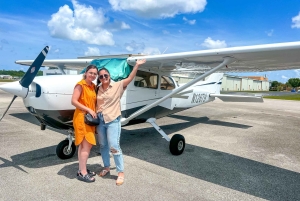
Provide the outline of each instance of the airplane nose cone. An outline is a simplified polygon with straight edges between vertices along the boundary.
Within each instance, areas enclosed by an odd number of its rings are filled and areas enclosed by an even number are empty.
[[[15,81],[17,82],[11,82],[6,84],[0,85],[0,89],[11,94],[15,95],[19,97],[25,98],[26,97],[28,92],[28,88],[25,88],[20,85],[19,81]]]

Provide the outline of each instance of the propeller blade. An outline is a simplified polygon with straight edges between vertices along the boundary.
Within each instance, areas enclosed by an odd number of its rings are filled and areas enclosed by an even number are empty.
[[[49,48],[47,45],[40,53],[38,56],[31,65],[25,74],[19,82],[22,87],[26,88],[30,87],[29,86],[32,82],[39,70],[44,61],[49,50]]]
[[[49,48],[47,45],[40,53],[31,65],[25,74],[19,82],[20,83],[15,82],[4,85],[1,86],[1,89],[10,93],[14,95],[13,99],[12,100],[7,108],[1,117],[0,120],[1,121],[5,115],[15,99],[19,96],[18,95],[23,98],[27,98],[26,97],[28,93],[28,88],[37,74],[40,68],[44,61],[49,50]]]
[[[5,115],[12,104],[13,102],[17,97],[15,94],[12,100],[5,111],[0,119],[1,122],[2,119]]]

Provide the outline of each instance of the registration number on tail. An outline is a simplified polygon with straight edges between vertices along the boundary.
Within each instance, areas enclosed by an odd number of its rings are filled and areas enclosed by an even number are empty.
[[[209,96],[205,93],[194,93],[193,96],[191,103],[201,103],[206,102],[207,96]]]

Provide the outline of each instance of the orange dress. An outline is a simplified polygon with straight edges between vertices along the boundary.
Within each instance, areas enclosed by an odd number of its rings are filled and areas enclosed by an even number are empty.
[[[96,145],[95,132],[95,126],[90,126],[84,123],[84,115],[87,113],[77,108],[76,107],[75,112],[73,118],[73,125],[75,133],[75,144],[76,146],[80,144],[83,140],[85,138],[90,144],[95,145]],[[93,82],[91,86],[87,84],[85,80],[82,80],[75,85],[81,85],[82,89],[82,92],[79,98],[78,102],[93,110],[94,112],[96,109],[96,98],[95,85]]]

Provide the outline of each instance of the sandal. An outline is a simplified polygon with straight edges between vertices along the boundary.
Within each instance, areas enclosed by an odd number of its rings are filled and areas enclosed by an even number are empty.
[[[82,173],[80,172],[77,177],[78,180],[83,181],[88,183],[95,182],[95,178],[90,176],[89,174],[84,175],[80,174]]]
[[[116,185],[119,186],[123,184],[124,182],[124,177],[119,176],[116,181]]]
[[[96,175],[96,173],[91,171],[92,170],[87,169],[87,173],[90,174],[88,175],[92,177]],[[78,170],[77,175],[78,177],[81,172],[80,171],[80,170]]]
[[[99,177],[103,177],[111,171],[104,169],[98,174]]]
[[[87,173],[91,176],[95,176],[96,174],[97,173],[90,171],[92,170],[87,169]]]

